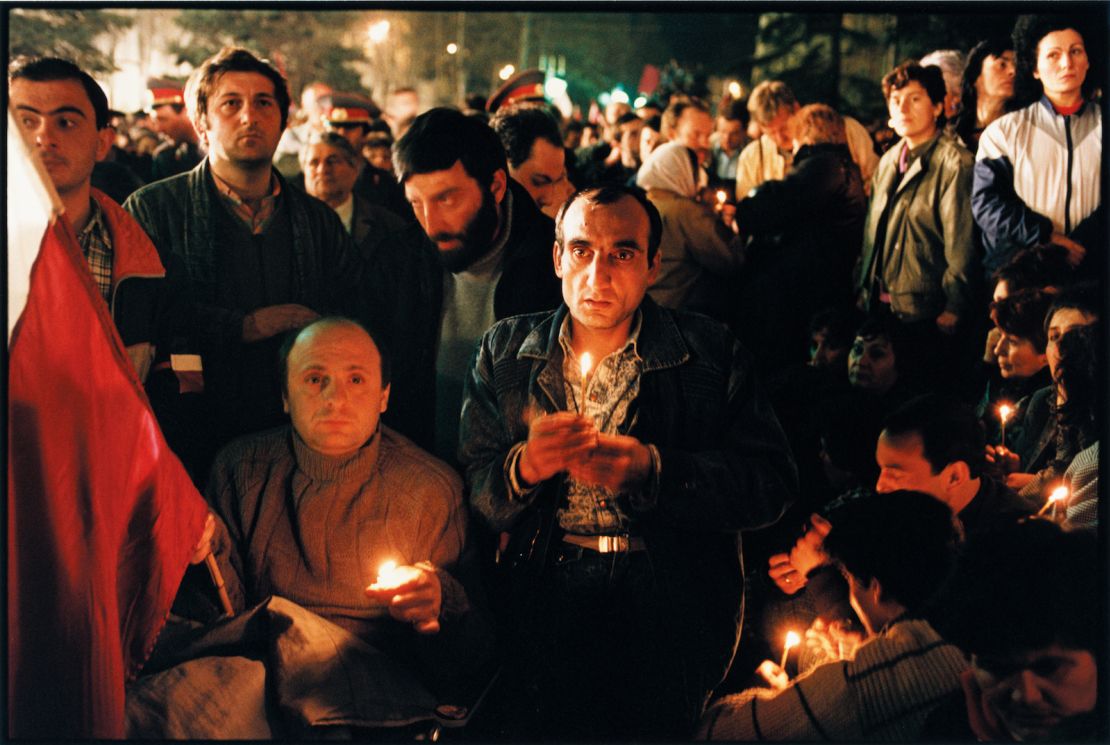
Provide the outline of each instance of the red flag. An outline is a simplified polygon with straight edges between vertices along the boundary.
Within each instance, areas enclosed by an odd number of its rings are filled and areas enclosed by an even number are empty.
[[[14,738],[111,738],[124,736],[124,682],[138,672],[157,638],[204,525],[207,506],[165,443],[103,300],[96,289],[71,227],[59,218],[46,230],[31,267],[26,303],[9,338],[8,649],[9,735]],[[9,232],[9,252],[37,248],[17,245]],[[27,157],[9,143],[9,160]],[[9,190],[9,215],[20,197]]]

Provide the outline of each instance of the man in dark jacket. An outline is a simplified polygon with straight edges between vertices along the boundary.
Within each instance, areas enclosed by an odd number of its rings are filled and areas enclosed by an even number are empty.
[[[354,246],[336,215],[325,204],[289,187],[270,162],[285,123],[290,99],[284,78],[273,68],[244,50],[228,48],[201,64],[187,85],[187,105],[209,155],[192,171],[148,186],[132,195],[125,205],[149,234],[164,261],[179,265],[183,283],[175,299],[175,355],[161,383],[150,394],[167,439],[200,481],[214,452],[234,436],[281,424],[284,419],[279,385],[271,366],[284,332],[304,327],[321,313],[336,311],[364,319],[364,302],[358,298],[361,264]],[[191,389],[186,381],[199,370],[203,376],[203,397],[177,395]]]
[[[507,600],[506,631],[510,636],[501,734],[511,737],[676,739],[689,735],[709,696],[727,671],[738,641],[744,600],[739,531],[775,522],[793,495],[797,477],[783,432],[751,372],[751,359],[723,326],[703,316],[662,309],[644,295],[659,268],[660,216],[641,190],[614,185],[582,191],[560,211],[554,258],[565,304],[555,311],[502,320],[486,333],[466,382],[460,448],[475,513],[491,530],[513,532],[501,560],[521,569]]]
[[[18,58],[9,68],[9,97],[18,125],[35,147],[63,205],[63,217],[73,229],[99,293],[108,305],[117,329],[141,381],[146,380],[157,350],[164,310],[163,299],[166,272],[150,240],[137,223],[106,194],[92,187],[93,167],[108,155],[116,131],[110,126],[108,100],[93,78],[69,61],[57,58]]]
[[[463,380],[480,337],[495,321],[513,315],[556,308],[559,302],[559,287],[549,265],[554,238],[554,222],[541,213],[528,193],[509,177],[505,153],[496,134],[484,123],[447,108],[435,108],[418,117],[395,145],[394,167],[424,234],[436,245],[444,272],[426,309],[439,327],[436,360],[436,430],[434,454],[450,463],[455,463]],[[423,327],[423,317],[414,320]]]

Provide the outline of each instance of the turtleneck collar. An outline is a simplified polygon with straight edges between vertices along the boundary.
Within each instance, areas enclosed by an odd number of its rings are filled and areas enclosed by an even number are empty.
[[[377,465],[381,439],[381,424],[370,440],[355,452],[339,456],[330,456],[311,449],[294,429],[290,429],[295,459],[299,470],[315,482],[343,481],[353,483],[363,483],[369,479]]]

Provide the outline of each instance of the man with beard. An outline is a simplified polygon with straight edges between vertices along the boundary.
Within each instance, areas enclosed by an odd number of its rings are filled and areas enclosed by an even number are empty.
[[[553,309],[561,302],[560,284],[551,269],[550,259],[554,238],[554,222],[539,211],[529,193],[509,177],[506,154],[495,132],[483,122],[446,108],[435,108],[419,116],[395,145],[394,168],[423,232],[436,246],[444,273],[427,308],[439,322],[436,362],[436,423],[434,455],[455,464],[463,381],[480,337],[497,320],[519,314]]]
[[[270,162],[287,122],[289,95],[284,78],[272,66],[243,49],[226,48],[199,66],[186,84],[186,107],[209,154],[194,170],[147,186],[132,195],[124,205],[152,239],[164,261],[177,265],[181,284],[171,301],[174,309],[170,363],[151,382],[151,400],[168,442],[199,482],[216,450],[235,436],[284,423],[280,384],[271,370],[283,333],[303,327],[325,312],[341,312],[361,319],[364,304],[377,300],[360,293],[362,266],[353,243],[336,214],[326,204],[290,187]],[[202,376],[202,393],[191,382]]]

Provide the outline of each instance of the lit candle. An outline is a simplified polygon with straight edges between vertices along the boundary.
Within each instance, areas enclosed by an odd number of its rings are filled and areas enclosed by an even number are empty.
[[[790,650],[799,644],[801,640],[799,635],[794,631],[790,631],[786,634],[782,660],[779,667],[785,670]]]
[[[586,396],[588,381],[588,377],[592,367],[592,358],[589,352],[584,352],[580,359],[581,386],[580,391],[580,413],[585,415]]]
[[[1053,507],[1053,516],[1055,516],[1055,506],[1059,501],[1064,500],[1068,497],[1069,492],[1067,486],[1059,486],[1052,492],[1044,505],[1037,514],[1037,516],[1042,516],[1048,510],[1050,506]]]
[[[723,206],[727,200],[727,195],[726,191],[722,190],[717,190],[716,195],[717,201],[719,206]]]
[[[382,564],[378,571],[378,574],[374,584],[376,587],[383,588],[393,587],[401,584],[403,578],[398,570],[398,564],[394,561],[390,560]]]
[[[1001,446],[1005,448],[1005,440],[1006,424],[1012,413],[1013,409],[1009,405],[1004,403],[998,407],[998,412],[1001,424]]]

